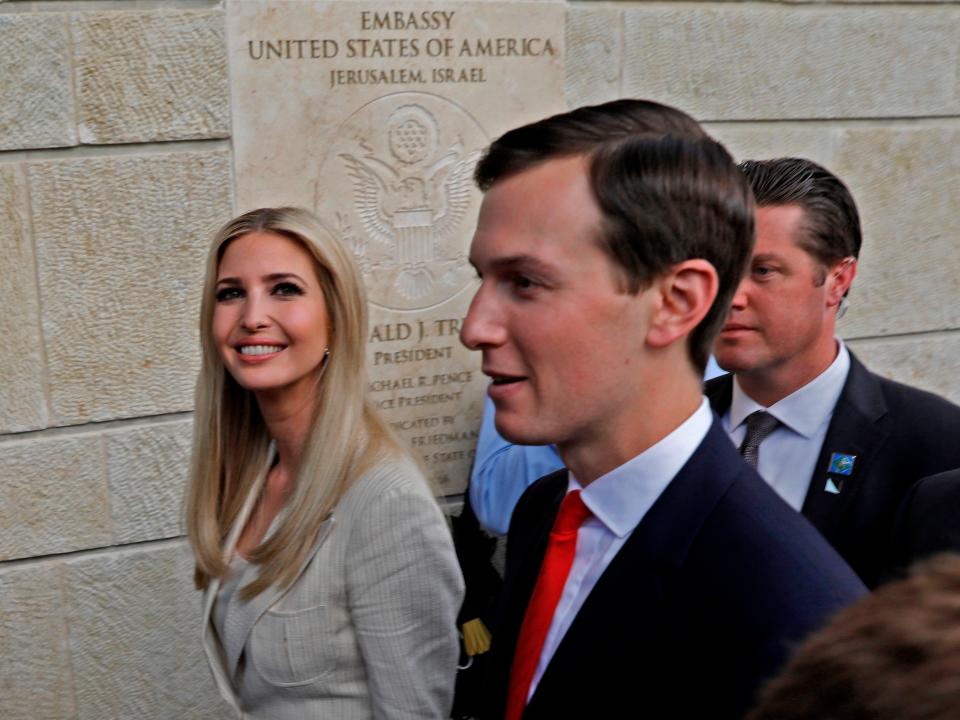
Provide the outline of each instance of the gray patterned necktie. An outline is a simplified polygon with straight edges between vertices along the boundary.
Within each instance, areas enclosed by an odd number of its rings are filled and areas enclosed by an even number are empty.
[[[780,422],[775,417],[764,411],[756,411],[747,417],[747,428],[745,436],[739,450],[745,461],[754,468],[757,468],[759,456],[759,447],[763,440],[779,426]]]

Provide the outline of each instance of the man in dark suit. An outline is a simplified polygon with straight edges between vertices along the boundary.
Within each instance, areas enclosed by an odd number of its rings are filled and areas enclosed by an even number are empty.
[[[804,513],[871,588],[920,555],[896,556],[904,542],[894,536],[895,517],[903,497],[920,477],[960,466],[960,409],[942,398],[880,377],[868,371],[835,335],[835,324],[856,273],[861,237],[858,213],[849,189],[827,170],[807,160],[790,158],[741,163],[757,201],[757,242],[749,270],[733,298],[729,316],[713,347],[719,365],[733,374],[708,382],[705,391],[731,439],[787,503]],[[957,526],[960,518],[937,515],[929,520]],[[756,433],[757,423],[769,423]]]
[[[620,101],[559,115],[512,131],[492,143],[475,176],[485,195],[469,257],[482,279],[462,328],[461,340],[482,354],[498,430],[510,443],[556,445],[567,469],[535,482],[522,497],[511,520],[500,620],[493,629],[486,717],[499,719],[665,717],[735,718],[746,711],[760,682],[777,671],[789,647],[865,590],[859,580],[807,522],[785,505],[735,452],[702,395],[700,382],[711,344],[750,255],[753,241],[753,205],[749,189],[727,152],[690,117],[674,109],[646,101]]]

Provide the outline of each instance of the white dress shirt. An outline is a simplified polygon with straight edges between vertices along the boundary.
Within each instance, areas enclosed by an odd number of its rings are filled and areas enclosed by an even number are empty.
[[[722,419],[724,428],[736,447],[740,447],[746,432],[746,418],[756,410],[765,410],[782,423],[760,444],[757,470],[766,482],[794,509],[801,510],[833,413],[849,373],[850,363],[849,352],[838,338],[839,351],[833,363],[822,373],[807,384],[768,408],[762,406],[746,395],[734,377],[732,400],[729,410]]]
[[[587,597],[600,577],[650,508],[702,442],[711,425],[713,414],[705,397],[699,408],[675,430],[645,451],[591,483],[582,492],[581,498],[592,513],[580,528],[573,562],[554,614],[528,694],[529,701],[552,657]],[[582,486],[570,472],[567,493]]]

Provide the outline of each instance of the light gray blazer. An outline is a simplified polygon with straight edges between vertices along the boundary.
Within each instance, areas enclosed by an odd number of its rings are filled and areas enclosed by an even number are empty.
[[[449,718],[459,649],[455,622],[463,597],[464,585],[446,523],[420,472],[410,463],[393,460],[375,466],[352,485],[320,532],[311,555],[293,586],[283,594],[272,587],[245,604],[235,598],[226,618],[226,641],[222,644],[213,626],[211,611],[221,583],[214,579],[204,595],[203,642],[216,683],[224,697],[243,718],[281,720],[390,718]],[[226,555],[232,558],[236,542],[259,493],[259,483],[252,490],[226,544]]]

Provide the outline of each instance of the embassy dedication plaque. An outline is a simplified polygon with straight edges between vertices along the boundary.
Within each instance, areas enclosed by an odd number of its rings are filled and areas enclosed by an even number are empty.
[[[227,21],[237,210],[274,205],[299,205],[316,211],[329,231],[352,249],[367,286],[371,323],[368,347],[371,395],[397,432],[422,459],[443,495],[464,490],[478,434],[486,381],[479,371],[480,356],[463,348],[457,335],[478,281],[466,260],[481,198],[471,179],[474,167],[487,143],[508,129],[563,109],[564,4],[554,1],[394,3],[298,0],[227,0]]]

